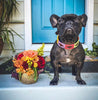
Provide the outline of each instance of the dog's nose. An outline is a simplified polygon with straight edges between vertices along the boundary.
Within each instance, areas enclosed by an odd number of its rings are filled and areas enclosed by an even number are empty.
[[[68,28],[70,29],[67,29],[68,34],[69,33],[72,33],[72,29]]]

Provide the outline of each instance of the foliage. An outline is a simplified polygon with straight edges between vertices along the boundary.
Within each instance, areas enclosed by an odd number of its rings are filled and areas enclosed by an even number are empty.
[[[18,2],[15,0],[0,0],[0,20],[4,22],[5,20],[5,22],[9,22],[10,19],[13,15],[14,14],[16,13],[17,9]]]
[[[15,14],[17,10],[17,6],[18,4],[16,0],[0,0],[0,38],[2,38],[4,43],[7,43],[9,47],[10,48],[14,51],[15,51],[14,46],[14,37],[13,33],[17,35],[22,38],[19,34],[14,31],[13,29],[9,28],[9,24],[11,17]],[[11,39],[12,36],[12,41]]]
[[[85,50],[85,54],[88,56],[93,56],[97,57],[98,55],[98,44],[97,46],[95,42],[92,44],[93,50],[91,51],[92,50],[88,50],[88,48],[83,49]]]
[[[43,49],[45,45],[44,42],[41,47],[36,51],[38,51],[38,55],[41,56],[45,55],[43,53]]]

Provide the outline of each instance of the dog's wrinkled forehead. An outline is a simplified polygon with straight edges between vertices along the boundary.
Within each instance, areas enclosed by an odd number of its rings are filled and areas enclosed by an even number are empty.
[[[77,21],[78,19],[79,23],[81,23],[82,24],[82,27],[85,27],[86,26],[86,22],[87,22],[87,15],[86,14],[83,14],[79,16],[74,14],[66,14],[60,17],[57,15],[54,14],[50,16],[50,22],[53,28],[57,27],[58,22],[60,22],[61,23],[64,22],[64,20],[72,20],[73,22],[74,20]],[[63,20],[62,20],[63,19]]]
[[[66,20],[72,20],[77,18],[77,15],[73,14],[66,14],[60,17],[63,19]]]

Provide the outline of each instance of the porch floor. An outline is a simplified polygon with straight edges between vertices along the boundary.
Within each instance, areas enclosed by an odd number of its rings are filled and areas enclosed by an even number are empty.
[[[49,83],[51,79],[53,76],[53,74],[50,74],[50,76],[46,74],[40,74],[38,81],[34,84],[30,84],[28,85],[24,84],[17,80],[13,78],[11,78],[11,74],[1,75],[0,76],[0,100],[86,100],[98,100],[98,73],[83,73],[81,74],[83,79],[86,81],[87,85],[78,85],[75,80],[75,76],[72,76],[71,73],[62,73],[64,74],[60,74],[60,78],[59,82],[57,86],[50,86]]]
[[[20,88],[25,87],[50,87],[49,83],[53,77],[53,75],[51,72],[49,75],[45,73],[46,74],[40,74],[39,77],[38,82],[37,82],[33,84],[26,85],[17,80],[13,78],[11,78],[11,74],[1,74],[0,77],[0,89],[3,88],[1,89],[6,88],[17,88],[22,87]],[[62,73],[62,74],[60,73],[59,75],[60,79],[59,77],[59,82],[57,86],[83,86],[81,85],[79,85],[76,83],[75,76],[74,76],[70,73]],[[83,85],[84,86],[98,86],[98,73],[81,73],[81,75],[82,79],[86,81],[87,85]]]

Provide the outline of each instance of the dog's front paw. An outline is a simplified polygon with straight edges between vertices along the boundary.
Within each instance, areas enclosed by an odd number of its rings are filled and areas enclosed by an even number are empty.
[[[72,75],[76,76],[76,73],[72,73]]]
[[[50,82],[50,85],[57,85],[58,84],[58,80],[54,79]]]
[[[86,82],[83,80],[77,80],[77,83],[81,85],[86,85]]]

